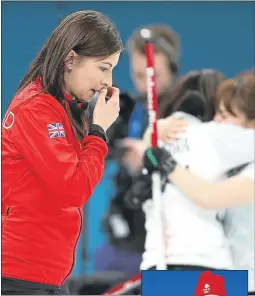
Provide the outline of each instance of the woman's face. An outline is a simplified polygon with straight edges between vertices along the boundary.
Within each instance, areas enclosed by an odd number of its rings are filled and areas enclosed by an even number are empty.
[[[229,123],[237,125],[244,127],[252,127],[253,124],[254,126],[254,121],[252,120],[247,120],[246,116],[239,110],[235,109],[233,110],[235,114],[235,116],[227,111],[223,103],[221,103],[216,113],[214,120],[217,122]]]
[[[103,87],[107,87],[112,86],[112,71],[119,61],[120,53],[117,53],[111,56],[105,58],[95,57],[87,57],[80,59],[74,51],[71,51],[66,60],[64,76],[65,90],[67,94],[74,98],[78,98],[79,100],[89,102],[92,98],[96,92],[100,91]]]

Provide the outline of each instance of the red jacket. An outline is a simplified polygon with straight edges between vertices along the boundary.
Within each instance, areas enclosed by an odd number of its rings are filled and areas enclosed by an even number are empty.
[[[74,265],[74,255],[82,224],[82,214],[81,207],[89,198],[102,176],[104,167],[104,158],[107,153],[107,146],[103,140],[96,136],[88,136],[80,143],[74,137],[68,117],[63,107],[55,98],[40,91],[39,83],[32,83],[16,96],[9,107],[2,124],[2,276],[60,286],[70,274]]]

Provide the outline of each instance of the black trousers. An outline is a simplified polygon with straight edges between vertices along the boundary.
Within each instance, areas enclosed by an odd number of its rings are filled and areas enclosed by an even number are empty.
[[[60,287],[57,286],[44,284],[33,282],[15,279],[13,278],[2,277],[1,280],[1,295],[70,295],[67,283]]]

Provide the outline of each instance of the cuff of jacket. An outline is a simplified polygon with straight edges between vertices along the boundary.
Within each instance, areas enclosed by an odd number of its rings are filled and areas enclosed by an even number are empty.
[[[102,127],[96,124],[91,124],[89,128],[89,132],[88,135],[92,135],[97,136],[101,138],[107,143],[108,141],[108,139],[104,130]]]
[[[101,138],[97,136],[93,135],[89,135],[85,137],[82,142],[83,146],[84,146],[88,149],[93,148],[93,150],[95,149],[99,151],[103,154],[103,157],[107,157],[106,156],[108,152],[108,147],[105,141]]]

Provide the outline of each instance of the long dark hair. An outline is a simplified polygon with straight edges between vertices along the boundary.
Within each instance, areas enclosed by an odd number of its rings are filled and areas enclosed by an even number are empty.
[[[106,57],[123,51],[123,45],[118,32],[110,20],[105,16],[99,12],[95,11],[84,10],[73,13],[68,16],[59,24],[45,43],[31,64],[28,70],[24,76],[17,90],[17,93],[37,78],[41,76],[41,81],[44,92],[48,93],[54,97],[63,105],[70,119],[75,134],[78,138],[82,138],[87,134],[88,116],[84,111],[80,116],[80,122],[77,122],[65,103],[64,90],[64,67],[65,59],[70,51],[74,50],[78,55],[86,57]]]
[[[169,94],[169,100],[165,102],[165,106],[162,107],[165,111],[162,117],[167,117],[172,113],[176,111],[188,111],[181,110],[184,104],[186,109],[190,109],[190,112],[194,111],[200,113],[201,104],[191,104],[194,106],[187,106],[185,102],[192,101],[193,103],[198,102],[203,103],[203,115],[201,119],[203,121],[211,121],[215,114],[216,104],[216,95],[217,89],[220,84],[225,78],[224,74],[213,69],[203,69],[196,71],[192,71],[181,77],[173,89],[171,94]],[[189,99],[192,97],[192,100]]]

